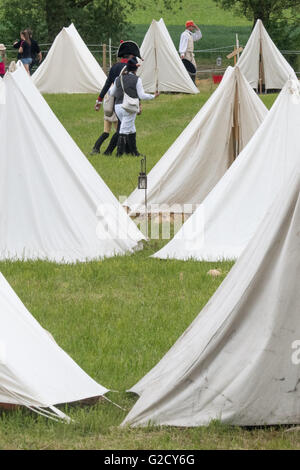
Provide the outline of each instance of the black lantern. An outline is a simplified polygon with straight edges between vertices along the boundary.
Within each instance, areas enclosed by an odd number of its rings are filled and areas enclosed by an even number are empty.
[[[146,160],[146,156],[143,156],[142,160],[141,161],[141,170],[138,177],[138,189],[140,189],[144,190],[145,198],[145,207],[146,233],[146,237],[148,240],[148,218],[147,197],[147,181]]]
[[[141,170],[138,177],[138,189],[141,189],[146,190],[147,188],[147,183],[146,164],[146,156],[144,156],[141,161]]]

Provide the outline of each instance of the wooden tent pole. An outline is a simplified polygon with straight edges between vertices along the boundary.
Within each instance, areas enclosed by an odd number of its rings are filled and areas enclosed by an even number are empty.
[[[107,73],[106,66],[106,44],[103,44],[103,70],[105,74]]]
[[[157,61],[157,57],[156,42],[155,44],[155,50],[154,48],[155,54],[155,68],[156,82],[155,86],[157,94],[158,92],[158,70]]]
[[[237,33],[236,36],[236,43],[237,57],[237,61],[239,60],[240,56],[240,51],[239,38]]]
[[[157,35],[155,34],[154,40],[154,44],[155,62],[155,68],[156,82],[155,87],[157,94],[158,92],[158,87],[159,83],[158,76],[158,69],[157,52],[157,48],[156,37]],[[156,25],[155,26],[156,28]]]
[[[259,67],[259,93],[262,94],[263,80],[263,66],[262,49],[262,41],[260,37],[260,50]]]
[[[112,64],[112,47],[111,47],[112,45],[111,38],[109,38],[109,68],[111,68]]]
[[[234,58],[234,65],[236,65],[237,61],[239,58],[240,53],[243,51],[243,48],[241,47],[234,46],[234,48],[233,52],[227,55],[227,59],[231,59]]]
[[[238,83],[236,82],[235,90],[234,109],[233,121],[234,127],[233,131],[234,139],[234,160],[236,159],[239,154],[240,149],[239,148],[240,129],[239,126],[239,104],[238,87]]]

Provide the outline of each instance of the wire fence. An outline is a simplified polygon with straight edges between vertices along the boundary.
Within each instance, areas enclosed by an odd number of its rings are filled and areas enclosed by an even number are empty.
[[[221,47],[209,49],[196,49],[194,52],[197,65],[197,79],[208,78],[214,78],[214,76],[223,75],[227,67],[234,64],[234,58],[228,59],[227,56],[235,50],[236,45],[230,45]],[[298,77],[300,77],[300,51],[288,50],[281,50],[280,52],[293,67]]]
[[[197,74],[196,76],[198,80],[205,79],[215,80],[215,76],[217,77],[223,75],[226,69],[229,65],[233,65],[233,59],[228,59],[227,56],[234,50],[235,46],[232,44],[215,48],[205,49],[197,49],[194,51],[197,68]],[[112,45],[110,39],[108,44],[99,43],[87,44],[87,46],[96,59],[100,64],[106,73],[107,73],[112,64],[116,62],[117,56],[118,46]],[[293,67],[298,77],[300,77],[300,51],[296,50],[281,50],[281,52],[286,59]],[[12,45],[7,47],[6,53],[8,58],[7,63],[11,60],[16,60],[17,55],[17,51]],[[50,43],[41,43],[40,46],[44,59],[47,54],[52,44]],[[36,67],[32,68],[34,72]]]

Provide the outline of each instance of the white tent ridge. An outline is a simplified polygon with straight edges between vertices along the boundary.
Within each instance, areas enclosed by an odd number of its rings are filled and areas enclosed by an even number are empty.
[[[190,93],[195,94],[200,92],[193,82],[183,64],[178,54],[164,22],[162,18],[159,21],[153,20],[146,34],[140,49],[141,56],[144,60],[141,64],[138,73],[142,80],[143,86],[146,92],[153,93],[156,91],[163,92]]]
[[[295,78],[295,73],[293,69],[275,45],[266,30],[261,20],[257,20],[256,24],[241,56],[237,64],[252,87],[258,90],[262,90],[262,86],[265,85],[265,90],[274,89],[281,90],[289,78]],[[260,56],[262,59],[260,62]]]
[[[33,81],[41,93],[47,93],[51,94],[62,93],[99,93],[103,86],[106,80],[106,76],[99,64],[84,42],[73,24],[68,27],[62,29],[55,39],[45,59],[32,76]]]
[[[216,261],[227,259],[237,259],[251,239],[280,189],[292,174],[300,168],[300,142],[299,138],[300,120],[300,86],[298,80],[289,80],[281,92],[262,124],[242,152],[202,203],[176,234],[172,240],[153,256],[157,258],[172,258],[186,260],[192,258],[197,260]]]
[[[242,426],[292,424],[300,424],[300,404],[299,365],[293,360],[294,344],[300,337],[299,311],[300,307],[299,275],[300,269],[300,174],[287,181],[277,199],[265,218],[251,242],[214,295],[190,326],[156,366],[129,391],[141,395],[123,423],[135,426],[151,424],[161,425],[190,426],[208,425],[212,420],[220,420],[225,423]]]
[[[262,122],[268,111],[266,107],[247,82],[241,73],[238,67],[228,67],[220,85],[201,109],[150,172],[148,176],[148,188],[147,195],[149,212],[159,212],[168,208],[170,212],[185,212],[188,206],[190,212],[196,208],[210,192],[251,138]],[[140,213],[145,211],[144,202],[144,193],[136,188],[123,205],[129,207],[132,212]]]
[[[1,191],[0,204],[0,259],[45,259],[57,262],[70,262],[85,261],[129,253],[140,247],[140,241],[145,239],[112,193],[64,128],[34,85],[20,62],[15,72],[5,74],[4,82],[6,105],[0,105],[0,134],[1,146],[0,165]]]
[[[96,382],[79,367],[68,354],[61,349],[46,330],[39,324],[29,312],[0,272],[0,320],[1,324],[0,333],[0,403],[5,404],[24,406],[47,417],[69,420],[67,416],[53,405],[75,402],[94,397],[102,396],[109,390]]]

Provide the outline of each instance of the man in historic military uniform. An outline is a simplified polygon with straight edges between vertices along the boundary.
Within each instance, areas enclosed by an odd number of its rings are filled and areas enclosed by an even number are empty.
[[[179,47],[179,51],[181,59],[185,59],[189,61],[197,68],[194,56],[194,42],[202,38],[202,34],[198,26],[191,20],[186,22],[185,27],[186,25],[186,30],[181,34]]]
[[[113,65],[110,70],[106,81],[96,101],[95,110],[99,111],[100,108],[103,101],[104,97],[116,79],[127,64],[128,60],[133,57],[137,57],[141,59],[140,55],[140,51],[138,46],[135,42],[131,41],[121,41],[118,51],[117,55],[120,61]],[[119,132],[120,128],[120,122],[118,122],[118,127],[116,133],[112,137],[108,147],[107,148],[104,153],[106,155],[111,155],[113,151],[117,145]],[[106,132],[104,132],[95,143],[92,153],[99,153],[99,148],[103,141],[110,135]]]

